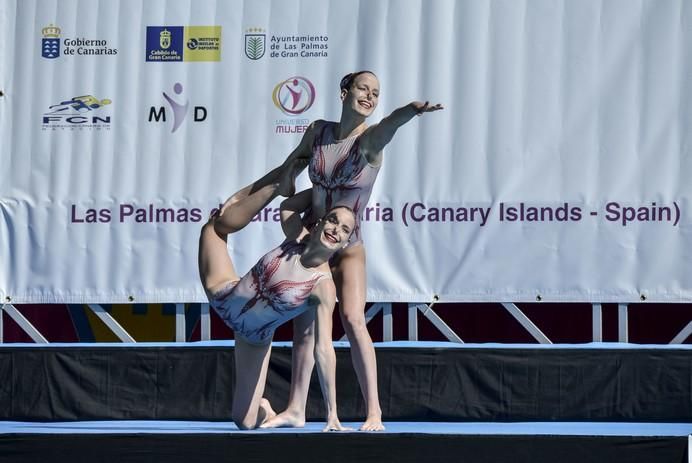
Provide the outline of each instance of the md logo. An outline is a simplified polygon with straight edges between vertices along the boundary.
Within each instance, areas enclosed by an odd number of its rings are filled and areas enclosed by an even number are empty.
[[[190,105],[188,100],[182,97],[183,87],[181,83],[176,83],[173,88],[173,93],[178,96],[169,96],[166,92],[162,92],[163,97],[167,102],[173,118],[173,123],[171,133],[176,132],[186,119],[188,115]],[[165,122],[170,117],[166,110],[166,107],[162,106],[157,107],[151,106],[149,111],[148,122]],[[201,122],[206,120],[208,113],[207,109],[203,106],[194,106],[192,112],[192,117],[194,122]]]

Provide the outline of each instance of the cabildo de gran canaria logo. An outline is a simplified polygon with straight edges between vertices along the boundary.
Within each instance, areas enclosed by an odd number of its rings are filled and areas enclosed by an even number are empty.
[[[110,130],[111,117],[101,112],[98,114],[93,113],[97,110],[112,103],[111,99],[98,99],[91,95],[75,96],[70,99],[49,106],[48,111],[43,114],[42,121],[42,126],[43,130],[56,130],[60,129],[79,130],[87,129],[106,130]]]
[[[148,26],[146,34],[146,61],[161,62],[194,61],[200,62],[205,61],[221,61],[221,26]]]
[[[50,24],[42,29],[41,57],[48,59],[55,59],[61,56],[61,47],[63,56],[86,55],[116,55],[119,50],[108,46],[108,41],[103,39],[87,39],[82,37],[74,38],[67,37],[61,40],[62,29],[54,24]]]
[[[252,60],[259,60],[264,56],[267,48],[267,41],[269,41],[269,52],[268,56],[271,58],[324,58],[328,57],[328,45],[329,37],[326,35],[292,34],[276,35],[273,34],[268,37],[264,29],[257,27],[252,27],[245,30],[245,53],[246,57]]]

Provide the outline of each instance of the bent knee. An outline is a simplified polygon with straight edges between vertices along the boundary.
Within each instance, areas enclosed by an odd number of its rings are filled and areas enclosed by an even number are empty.
[[[215,217],[210,217],[206,223],[202,225],[200,232],[201,235],[203,236],[210,233],[215,233],[214,225],[215,221]]]
[[[206,235],[212,234],[222,239],[222,240],[226,240],[227,236],[230,232],[227,228],[219,219],[218,215],[214,215],[209,217],[208,221],[203,225],[200,232],[202,237]]]

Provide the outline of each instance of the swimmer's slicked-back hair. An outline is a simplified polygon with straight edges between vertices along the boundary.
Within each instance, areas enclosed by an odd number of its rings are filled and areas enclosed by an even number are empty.
[[[339,205],[332,207],[325,215],[325,216],[331,212],[337,209],[341,209],[339,208],[345,209],[350,212],[353,216],[355,218],[356,218],[356,214],[354,210],[350,207],[346,205]]]
[[[375,73],[371,71],[367,70],[362,70],[356,72],[345,75],[341,80],[339,85],[341,90],[348,90],[351,86],[357,77],[362,74],[369,73],[376,77],[377,77]]]

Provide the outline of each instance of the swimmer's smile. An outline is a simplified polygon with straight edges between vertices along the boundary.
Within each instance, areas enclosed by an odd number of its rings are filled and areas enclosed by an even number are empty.
[[[370,101],[366,100],[358,100],[359,105],[360,105],[366,108],[366,109],[370,109],[372,108],[372,104]]]
[[[333,244],[337,244],[338,242],[338,240],[336,236],[326,230],[323,231],[326,240]]]

